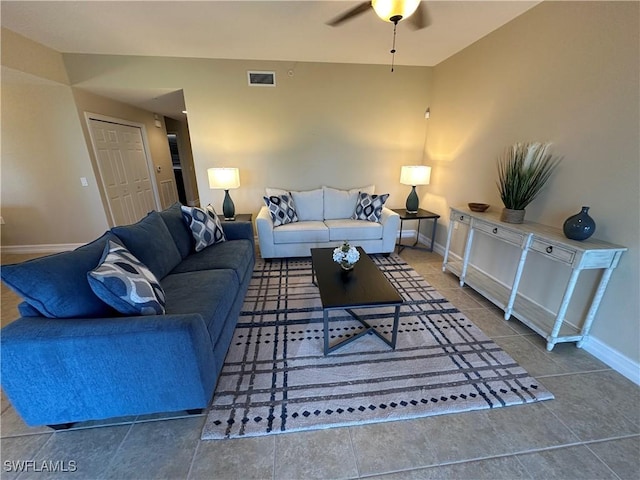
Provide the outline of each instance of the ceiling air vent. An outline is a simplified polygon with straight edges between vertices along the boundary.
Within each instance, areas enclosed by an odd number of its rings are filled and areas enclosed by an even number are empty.
[[[265,86],[276,87],[275,72],[257,71],[247,71],[248,78],[248,82],[249,86]]]

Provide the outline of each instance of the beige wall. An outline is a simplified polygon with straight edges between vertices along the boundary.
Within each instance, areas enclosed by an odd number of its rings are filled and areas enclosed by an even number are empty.
[[[78,88],[73,88],[73,93],[79,117],[82,119],[81,123],[88,151],[97,177],[99,177],[99,173],[85,118],[85,113],[97,114],[116,119],[143,125],[146,133],[154,170],[153,175],[159,188],[163,181],[173,181],[175,199],[177,194],[164,121],[164,117],[138,108],[97,95],[88,92]],[[170,206],[171,202],[165,201],[159,191],[160,209]],[[100,190],[104,205],[108,209],[101,184]],[[161,124],[160,128],[155,125],[156,115]],[[160,172],[156,171],[159,165]]]
[[[2,65],[18,71],[29,73],[35,76],[61,84],[70,84],[67,73],[61,54],[38,43],[24,37],[12,31],[2,28],[1,31],[1,57]]]
[[[109,228],[110,221],[105,210],[84,114],[90,112],[126,120],[144,125],[154,166],[161,166],[161,172],[154,172],[158,185],[165,180],[174,180],[163,117],[158,115],[162,127],[156,127],[153,113],[70,87],[61,54],[2,28],[2,125],[2,174],[1,214],[5,223],[1,230],[2,248],[27,247],[34,250],[48,250],[62,248],[92,240]],[[161,209],[170,204],[159,195]],[[87,178],[88,187],[81,186],[81,177]]]
[[[107,228],[106,217],[102,208],[87,151],[84,146],[80,124],[60,54],[3,29],[2,33],[1,120],[2,155],[1,202],[1,214],[5,222],[1,231],[1,245],[43,245],[62,245],[86,242],[103,233]],[[81,187],[80,177],[88,178],[88,187]]]
[[[392,74],[387,66],[243,61],[73,55],[64,56],[73,85],[86,88],[98,87],[183,89],[188,113],[196,176],[201,203],[221,208],[223,193],[209,189],[205,170],[216,165],[240,167],[241,188],[231,192],[237,212],[258,213],[265,187],[270,186],[292,189],[309,189],[321,186],[352,187],[375,183],[378,192],[391,194],[390,206],[402,206],[410,190],[399,184],[400,166],[421,163],[426,123],[423,113],[430,100],[430,68],[400,67]],[[251,69],[277,72],[277,87],[248,87],[246,71]]]
[[[527,208],[526,219],[561,227],[565,219],[586,204],[597,224],[596,238],[629,247],[613,276],[592,330],[594,337],[636,362],[640,361],[639,248],[640,219],[638,214],[640,185],[639,116],[639,2],[545,2],[437,66],[434,73],[434,97],[427,150],[433,169],[429,201],[444,217],[450,205],[464,205],[470,201],[484,201],[502,207],[495,185],[496,176],[495,160],[506,146],[518,141],[553,141],[555,152],[565,157],[563,163],[540,197]],[[558,301],[568,274],[560,270],[548,275],[535,271],[525,281],[536,295]],[[486,249],[484,253],[489,258],[499,258],[510,253]],[[592,282],[581,283],[581,289],[591,289]],[[442,228],[439,238],[443,242],[444,232]]]

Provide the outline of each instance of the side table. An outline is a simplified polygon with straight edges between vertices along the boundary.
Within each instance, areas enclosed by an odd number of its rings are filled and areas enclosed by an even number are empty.
[[[219,218],[221,222],[226,221],[245,221],[252,222],[252,214],[251,214],[239,213],[241,214],[236,214],[234,220],[225,220],[224,215],[218,214],[218,218]]]
[[[437,220],[441,216],[432,212],[420,209],[415,213],[410,213],[405,209],[391,209],[400,216],[400,236],[396,245],[399,253],[405,248],[411,248],[423,250],[428,250],[417,246],[419,237],[421,220],[426,219],[433,220],[432,232],[429,252],[433,252],[433,248],[437,229]],[[418,220],[418,225],[416,239],[413,245],[401,245],[402,238],[403,224],[404,220]]]

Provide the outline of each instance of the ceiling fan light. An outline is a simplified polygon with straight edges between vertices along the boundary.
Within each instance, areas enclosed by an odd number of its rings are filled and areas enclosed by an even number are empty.
[[[378,17],[387,22],[394,22],[393,18],[399,18],[403,20],[407,18],[415,12],[421,0],[372,0],[372,6]]]

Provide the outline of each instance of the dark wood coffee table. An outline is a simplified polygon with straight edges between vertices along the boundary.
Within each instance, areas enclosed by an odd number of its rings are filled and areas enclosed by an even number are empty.
[[[372,332],[393,349],[395,349],[396,344],[400,306],[403,302],[402,297],[361,247],[357,247],[360,253],[360,259],[351,272],[345,275],[339,264],[333,261],[332,256],[333,248],[311,248],[312,266],[312,281],[319,289],[323,309],[324,325],[324,356],[368,333]],[[344,310],[366,327],[363,331],[349,338],[329,347],[329,311],[338,309]],[[352,309],[370,308],[382,306],[394,307],[393,331],[391,341],[355,313]]]

